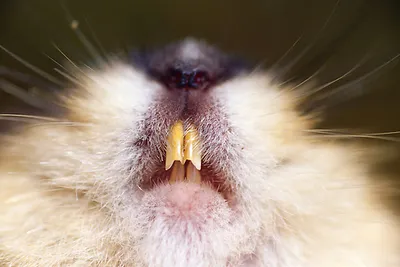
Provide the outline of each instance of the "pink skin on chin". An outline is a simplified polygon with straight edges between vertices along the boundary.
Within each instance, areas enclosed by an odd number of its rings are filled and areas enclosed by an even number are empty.
[[[198,266],[206,257],[212,256],[221,259],[227,258],[226,249],[229,245],[225,234],[231,229],[231,224],[235,218],[234,213],[227,203],[223,196],[211,187],[187,182],[178,182],[171,185],[167,183],[158,185],[146,192],[142,200],[142,210],[141,214],[144,215],[144,220],[147,231],[142,240],[142,253],[145,255],[151,254],[155,262],[163,264],[158,266],[175,266],[178,261],[180,266],[184,266],[185,261],[187,266]],[[224,248],[222,251],[218,248]]]
[[[155,217],[162,218],[165,222],[170,223],[185,222],[199,226],[213,222],[216,223],[229,220],[232,211],[229,207],[228,204],[221,194],[208,186],[184,182],[178,182],[174,184],[165,184],[157,186],[147,193],[143,199],[143,203],[147,206],[152,208],[152,212]]]
[[[186,255],[188,263],[193,259],[198,259],[201,263],[202,258],[210,254],[227,260],[226,267],[237,266],[229,263],[229,259],[226,253],[226,248],[229,248],[231,244],[230,238],[236,241],[232,234],[232,230],[238,222],[238,217],[240,223],[240,214],[237,209],[231,207],[226,198],[220,193],[210,186],[184,182],[178,182],[171,185],[167,183],[155,186],[154,188],[146,192],[142,200],[143,212],[146,218],[146,226],[148,230],[143,240],[146,254],[149,251],[155,251],[164,255],[169,255],[173,259]],[[249,254],[249,259],[243,258],[243,266],[258,266],[257,264],[253,264],[254,258]],[[173,266],[170,261],[169,264],[163,266]]]

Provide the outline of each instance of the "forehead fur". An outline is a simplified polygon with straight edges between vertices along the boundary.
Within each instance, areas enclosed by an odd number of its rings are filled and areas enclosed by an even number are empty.
[[[194,60],[198,60],[201,58],[206,56],[205,53],[207,49],[207,47],[204,43],[200,43],[193,39],[189,38],[184,40],[178,48],[178,50],[177,57],[180,58],[185,61],[186,59],[187,61]]]

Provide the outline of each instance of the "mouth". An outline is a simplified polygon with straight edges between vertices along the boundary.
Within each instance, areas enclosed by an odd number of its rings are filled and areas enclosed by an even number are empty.
[[[210,189],[224,198],[230,206],[233,204],[233,193],[232,186],[228,182],[225,174],[220,169],[207,162],[203,162],[202,151],[202,143],[197,130],[192,124],[185,124],[179,120],[172,125],[166,140],[166,152],[164,162],[160,163],[158,167],[153,173],[150,178],[141,182],[140,188],[146,191],[150,191],[161,186],[168,186],[170,187],[177,186],[181,187],[185,185],[192,187],[196,187],[200,190],[204,188]]]

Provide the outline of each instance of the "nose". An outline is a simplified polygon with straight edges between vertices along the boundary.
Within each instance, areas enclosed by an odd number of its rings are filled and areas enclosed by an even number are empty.
[[[207,71],[202,70],[190,69],[185,69],[185,70],[177,68],[170,68],[165,74],[163,78],[163,82],[168,88],[175,89],[198,89],[196,90],[206,89],[210,84],[210,77]]]

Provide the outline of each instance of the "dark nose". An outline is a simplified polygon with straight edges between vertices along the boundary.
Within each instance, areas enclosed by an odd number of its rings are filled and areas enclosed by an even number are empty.
[[[203,89],[207,88],[210,84],[210,78],[209,74],[205,71],[201,70],[192,70],[188,69],[184,70],[177,68],[170,68],[165,74],[163,78],[164,83],[168,88],[187,89]]]

